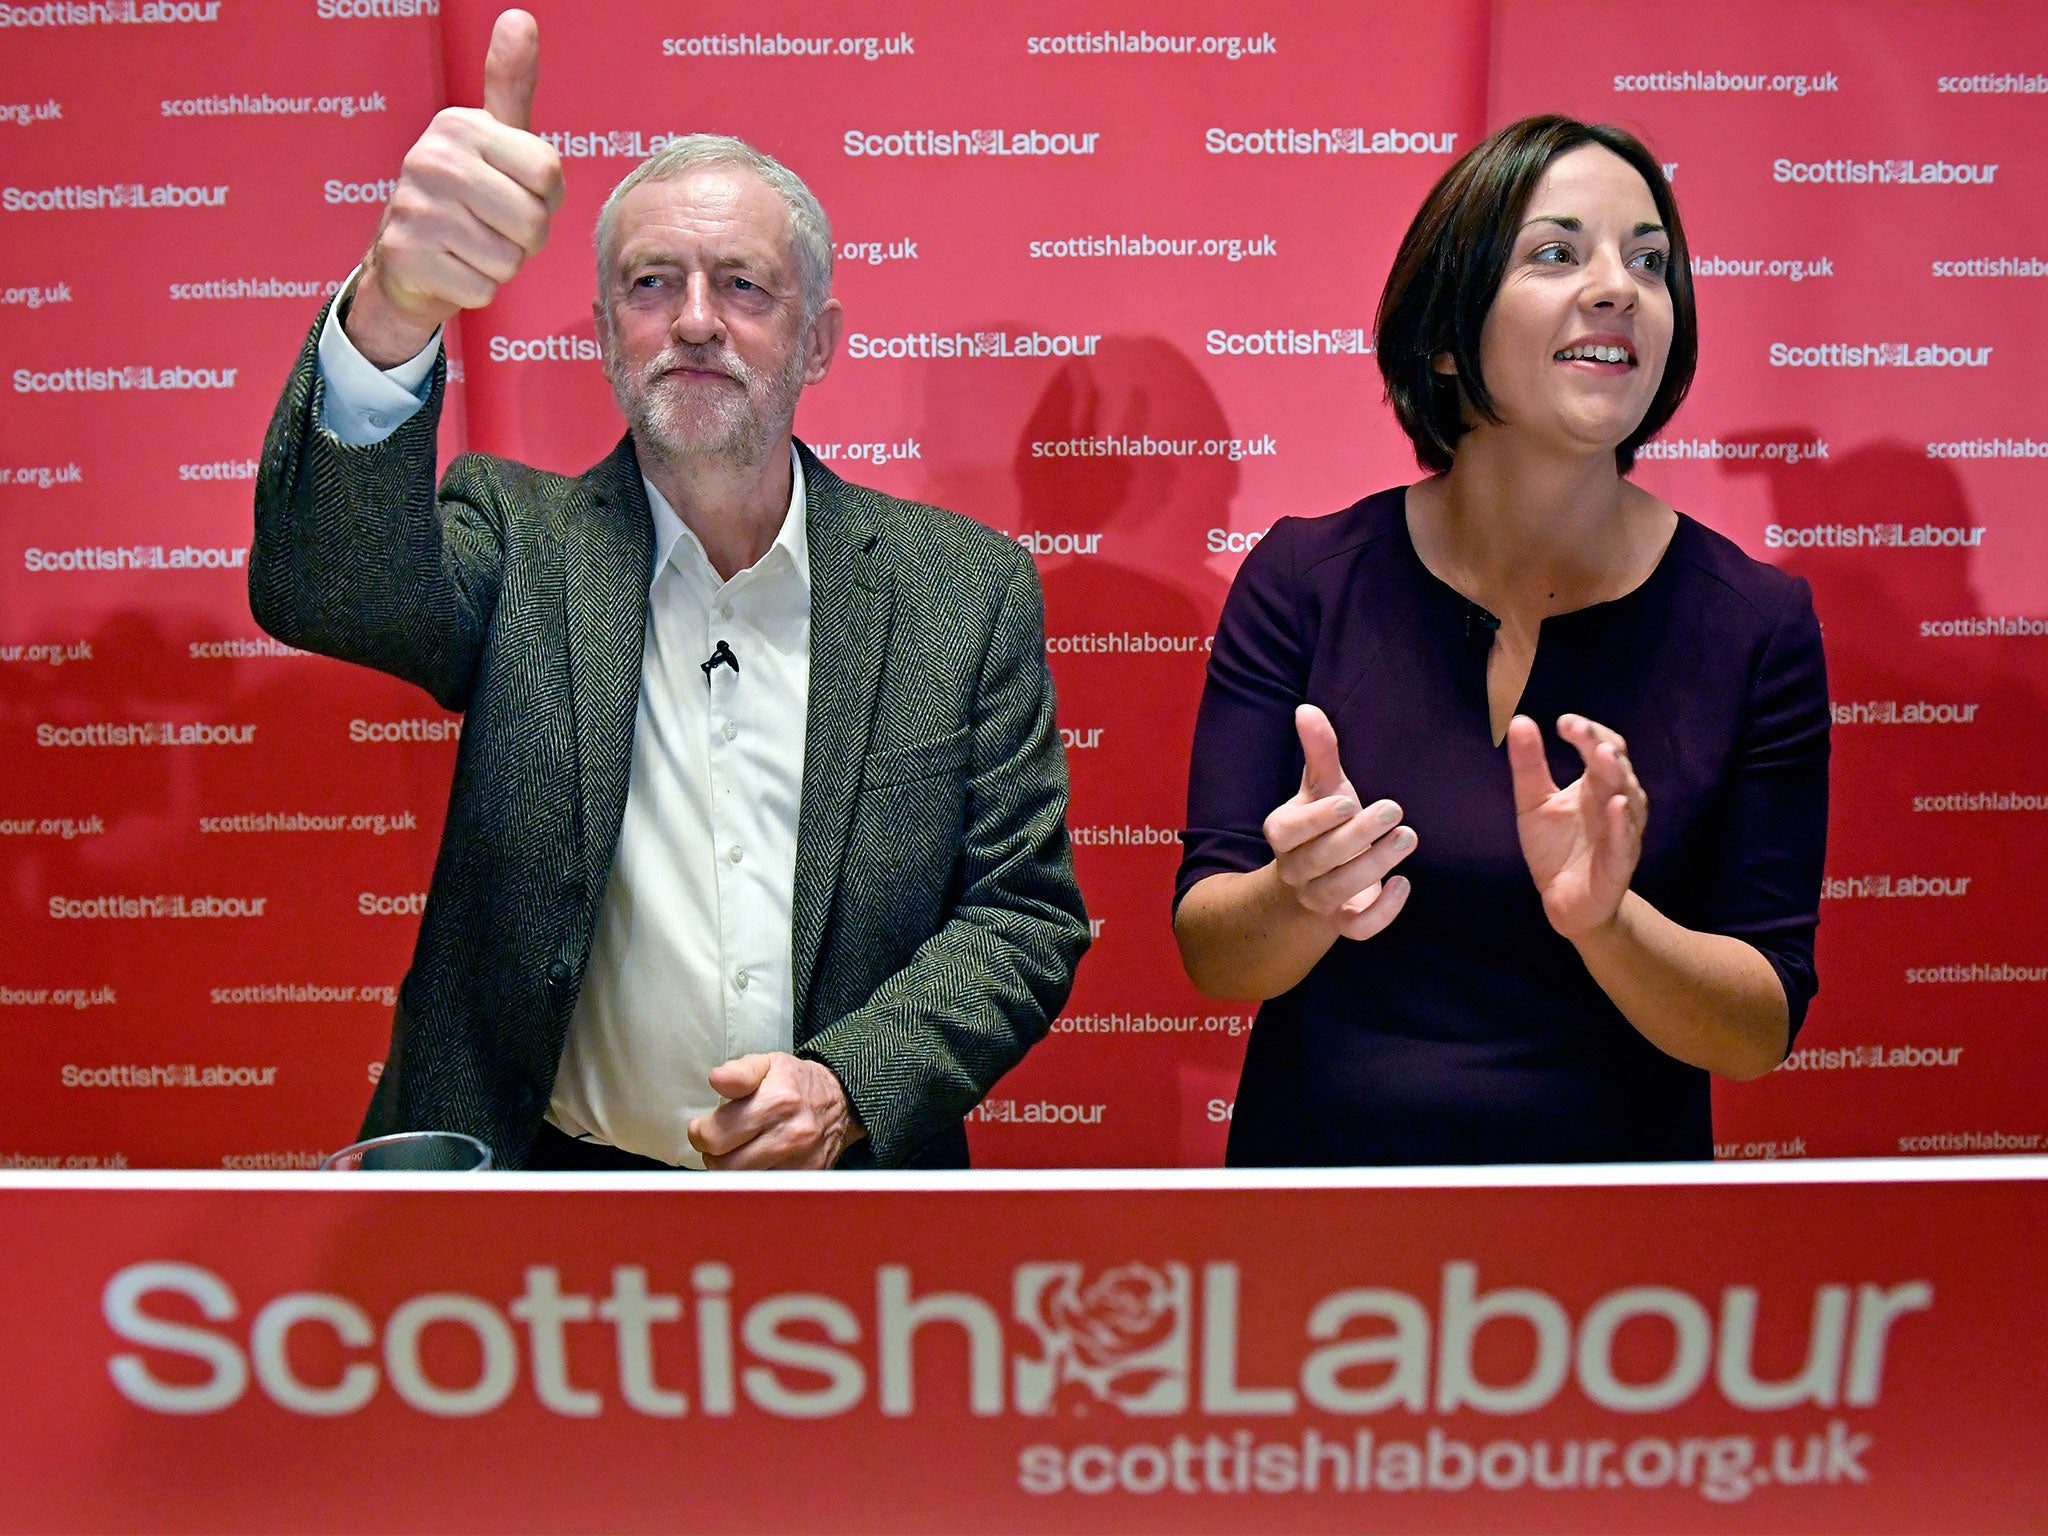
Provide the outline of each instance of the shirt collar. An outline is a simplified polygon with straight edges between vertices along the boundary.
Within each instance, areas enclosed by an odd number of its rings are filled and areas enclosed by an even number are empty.
[[[763,570],[782,550],[804,587],[809,585],[806,478],[799,454],[792,442],[790,453],[792,472],[791,498],[781,527],[769,551],[749,571]],[[642,475],[654,527],[655,556],[651,570],[650,587],[667,566],[679,543],[687,539],[695,559],[717,584],[717,575],[695,534],[685,524],[653,482]],[[747,573],[736,573],[734,580]]]

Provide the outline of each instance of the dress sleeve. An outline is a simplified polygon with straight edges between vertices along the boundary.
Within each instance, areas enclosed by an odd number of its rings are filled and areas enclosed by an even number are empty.
[[[1298,519],[1281,519],[1247,556],[1226,599],[1208,663],[1191,756],[1184,850],[1176,882],[1174,908],[1197,882],[1215,873],[1257,871],[1273,859],[1262,830],[1266,815],[1298,790],[1303,763],[1293,712],[1305,699],[1312,644],[1312,622],[1294,566],[1293,533]]]
[[[1745,727],[1734,756],[1717,851],[1710,861],[1698,927],[1737,938],[1757,948],[1776,971],[1788,1002],[1789,1040],[1796,1036],[1818,984],[1814,955],[1826,842],[1830,711],[1820,628],[1807,581],[1796,577],[1752,676]]]

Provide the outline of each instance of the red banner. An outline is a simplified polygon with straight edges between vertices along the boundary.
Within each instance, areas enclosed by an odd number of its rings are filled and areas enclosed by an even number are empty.
[[[1086,1176],[816,1180],[287,1175],[256,1182],[4,1176],[0,1216],[20,1240],[0,1254],[5,1344],[20,1386],[0,1409],[1,1529],[31,1531],[802,1529],[816,1531],[2031,1531],[2048,1524],[2048,1347],[2039,1323],[2048,1241],[2043,1159],[1991,1163],[1514,1175],[1337,1176],[1288,1182],[1162,1173],[1133,1188]]]
[[[1416,474],[1370,357],[1372,311],[1397,239],[1430,183],[1495,122],[1556,109],[1636,127],[1670,165],[1696,255],[1703,356],[1694,395],[1639,468],[1643,484],[1816,586],[1836,707],[1834,807],[1816,1003],[1792,1060],[1766,1081],[1717,1093],[1717,1143],[1725,1157],[2041,1150],[2048,1134],[2028,1052],[2048,1008],[2048,935],[2032,887],[2048,790],[2035,748],[2048,721],[2048,538],[2038,514],[2048,442],[2040,417],[2048,244],[2046,12],[2022,2],[1955,7],[1750,0],[1680,14],[1607,4],[1029,3],[990,17],[925,0],[848,7],[770,3],[729,24],[643,0],[590,10],[538,3],[544,57],[534,126],[563,152],[569,192],[550,247],[458,337],[469,397],[451,396],[444,438],[570,470],[592,463],[622,430],[595,362],[588,229],[608,187],[672,132],[738,132],[792,164],[832,211],[849,333],[830,378],[806,397],[797,429],[842,474],[981,517],[1038,556],[1072,780],[1077,866],[1098,934],[1065,1017],[971,1122],[984,1165],[1203,1164],[1219,1160],[1252,1007],[1200,998],[1181,976],[1167,918],[1187,748],[1209,632],[1236,564],[1278,516],[1327,512]],[[405,147],[442,100],[476,101],[493,0],[139,1],[0,5],[0,346],[10,405],[0,416],[1,1017],[22,1024],[0,1079],[11,1112],[0,1164],[304,1166],[351,1137],[386,1045],[392,996],[417,928],[460,723],[405,686],[275,646],[252,626],[243,585],[253,459],[274,390],[322,298],[365,248]]]

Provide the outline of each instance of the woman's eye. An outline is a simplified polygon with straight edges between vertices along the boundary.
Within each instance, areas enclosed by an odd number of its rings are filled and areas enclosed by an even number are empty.
[[[1668,268],[1669,254],[1661,250],[1648,250],[1639,254],[1635,260],[1648,272],[1661,274]]]
[[[1561,244],[1550,244],[1538,248],[1532,255],[1533,260],[1553,264],[1564,264],[1570,262],[1572,254],[1568,246]]]

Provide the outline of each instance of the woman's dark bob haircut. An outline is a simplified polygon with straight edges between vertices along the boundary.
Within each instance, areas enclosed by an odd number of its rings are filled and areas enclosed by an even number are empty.
[[[1556,114],[1525,118],[1499,130],[1459,160],[1432,189],[1402,240],[1376,316],[1376,353],[1389,400],[1425,471],[1448,472],[1468,412],[1491,422],[1500,420],[1482,377],[1481,329],[1504,277],[1528,202],[1545,169],[1559,156],[1589,144],[1608,149],[1641,173],[1671,242],[1665,279],[1673,304],[1674,330],[1660,385],[1640,425],[1615,450],[1618,471],[1630,472],[1637,448],[1669,422],[1691,385],[1697,362],[1697,325],[1689,253],[1672,190],[1659,162],[1637,138],[1614,126],[1589,124]],[[1456,374],[1437,372],[1435,360],[1448,353]]]

